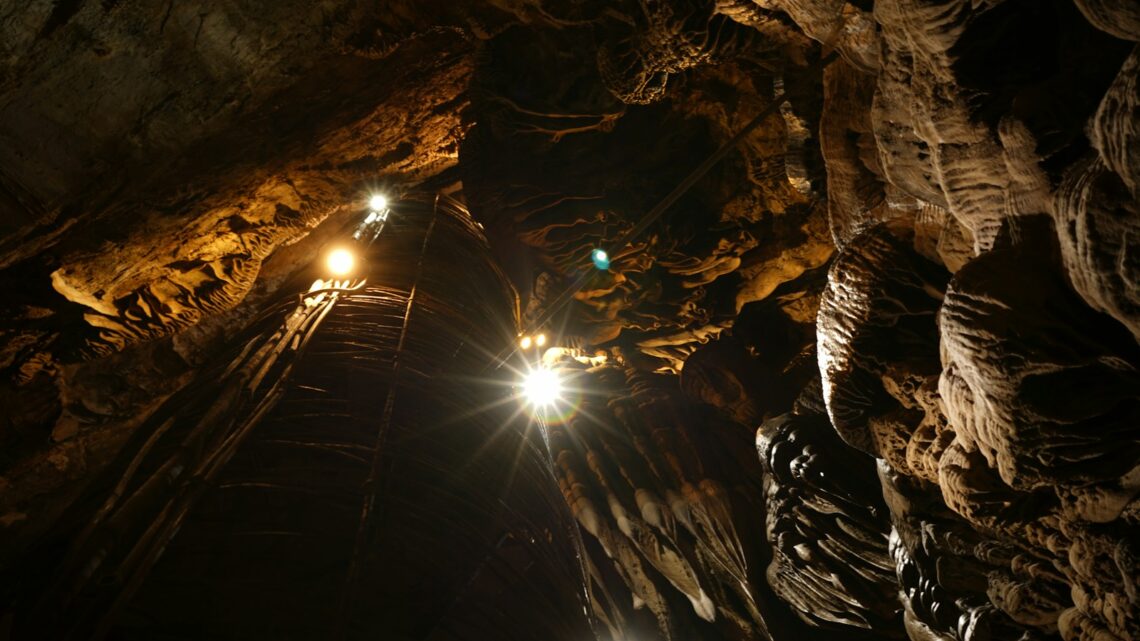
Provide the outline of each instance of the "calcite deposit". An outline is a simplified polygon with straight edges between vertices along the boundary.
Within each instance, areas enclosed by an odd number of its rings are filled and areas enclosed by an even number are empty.
[[[907,639],[911,641],[1140,641],[1140,10],[1134,0],[489,0],[474,2],[32,0],[0,7],[0,490],[0,638],[203,638],[354,638],[381,629],[408,639]],[[328,279],[323,254],[350,240],[379,191],[392,203],[383,242],[360,263],[368,284]],[[541,366],[567,377],[553,408],[527,403],[515,378]],[[345,313],[284,340],[311,287]],[[267,353],[274,366],[246,371],[230,364]],[[395,441],[373,427],[398,417]],[[329,348],[306,362],[309,341]],[[417,407],[396,400],[425,389]]]

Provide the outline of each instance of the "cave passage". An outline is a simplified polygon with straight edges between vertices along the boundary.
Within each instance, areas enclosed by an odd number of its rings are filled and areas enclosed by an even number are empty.
[[[59,638],[444,638],[464,629],[498,630],[504,638],[565,638],[590,636],[582,569],[568,533],[573,526],[539,443],[518,415],[509,386],[470,377],[515,329],[513,292],[488,256],[485,242],[461,205],[444,198],[402,201],[352,232],[369,237],[355,246],[359,264],[353,278],[314,282],[307,292],[285,296],[193,382],[156,412],[106,474],[114,490],[93,492],[86,504],[97,510],[68,515],[82,527],[66,545],[64,559],[16,625],[21,634]],[[514,600],[543,594],[545,599],[522,612],[509,606]],[[366,227],[384,217],[387,230]],[[313,271],[345,266],[334,261]]]
[[[186,0],[31,0],[0,4],[0,564],[0,640],[381,639],[401,641],[1140,641],[1140,2],[1128,0]]]

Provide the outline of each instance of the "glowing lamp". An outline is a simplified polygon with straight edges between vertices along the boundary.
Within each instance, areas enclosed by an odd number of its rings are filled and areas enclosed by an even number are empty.
[[[552,406],[555,402],[561,398],[562,386],[560,378],[556,372],[544,367],[530,371],[524,380],[523,387],[524,396],[529,404],[539,408]]]
[[[595,267],[600,270],[608,270],[610,266],[610,258],[607,252],[600,248],[596,248],[591,253],[591,259]]]
[[[330,273],[335,276],[343,276],[347,275],[352,271],[355,264],[355,257],[348,249],[338,248],[329,253],[326,259],[326,266]]]
[[[540,333],[535,337],[534,341],[537,347],[541,347],[545,345],[547,341],[547,337],[544,333]]]
[[[532,340],[530,336],[524,336],[520,341],[520,347],[523,349],[529,349],[532,344]]]
[[[375,194],[370,197],[369,203],[369,207],[373,210],[378,212],[384,210],[388,205],[388,199],[383,195],[379,194]]]

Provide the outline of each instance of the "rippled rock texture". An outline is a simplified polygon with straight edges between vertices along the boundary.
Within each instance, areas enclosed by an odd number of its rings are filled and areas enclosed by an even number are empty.
[[[566,501],[581,526],[589,563],[594,611],[614,638],[790,638],[814,634],[809,626],[842,615],[843,603],[816,619],[800,622],[793,615],[803,602],[790,601],[782,583],[765,581],[765,566],[793,569],[780,561],[780,551],[800,545],[792,532],[774,559],[765,546],[755,544],[764,538],[764,518],[796,521],[794,509],[811,507],[798,501],[800,489],[781,486],[745,447],[750,439],[747,428],[679,395],[675,377],[647,374],[551,350],[544,361],[566,376],[568,418],[550,421],[547,430],[554,469]],[[873,528],[866,543],[880,557],[860,564],[866,572],[891,573],[884,532],[875,542],[874,515],[857,524]],[[780,447],[777,463],[782,480],[789,480],[786,457],[805,444],[802,438]],[[823,546],[855,561],[860,542],[849,540]],[[875,491],[873,468],[869,460],[864,468],[865,490]],[[816,535],[838,529],[799,532],[814,544]],[[866,496],[856,493],[844,506],[855,506]],[[779,492],[791,505],[788,510],[772,496]],[[890,613],[894,608],[889,604],[870,607]],[[834,503],[813,503],[825,513]],[[873,613],[863,627],[882,621]],[[878,511],[878,525],[885,525],[885,511]],[[781,442],[790,440],[781,432],[772,439]],[[890,595],[894,582],[884,583],[885,594]]]
[[[991,638],[1135,639],[1139,612],[1132,541],[1138,538],[1137,363],[1133,229],[1137,220],[1132,137],[1137,122],[1135,52],[1097,29],[1128,39],[1130,7],[1111,3],[929,3],[875,2],[872,11],[883,39],[878,69],[863,74],[848,56],[827,67],[821,141],[828,174],[829,222],[838,248],[819,306],[817,345],[824,403],[832,427],[846,443],[879,460],[879,479],[890,515],[889,538],[906,632],[912,639]],[[829,558],[802,556],[780,582],[804,617],[825,611],[802,584],[802,576],[833,576]],[[1026,58],[1033,47],[1012,46],[1006,26],[1015,19],[1046,28],[1067,44],[1037,42],[1037,59]],[[835,587],[831,599],[852,598],[858,591]],[[1069,93],[1062,99],[1043,93],[1063,85]]]
[[[1132,0],[509,0],[370,3],[358,0],[145,3],[35,0],[0,10],[0,331],[0,571],[45,536],[64,536],[67,508],[158,408],[212,360],[364,213],[368,193],[452,195],[462,200],[519,295],[517,321],[482,358],[512,354],[508,335],[545,331],[556,349],[545,356],[585,388],[573,418],[548,424],[548,464],[565,500],[530,515],[537,538],[576,549],[594,631],[611,639],[695,638],[1140,641],[1137,543],[1140,539],[1140,159],[1140,13]],[[760,115],[752,128],[690,182],[687,177]],[[593,249],[607,250],[609,266],[591,264]],[[519,611],[538,612],[528,596],[516,596]],[[443,499],[425,499],[432,513],[449,509]],[[562,533],[563,508],[579,525]],[[455,268],[454,288],[470,277]]]
[[[604,65],[598,72],[587,54],[594,45],[588,33],[537,33],[520,27],[487,44],[475,76],[477,95],[472,109],[481,116],[459,149],[465,190],[474,214],[487,226],[493,243],[498,243],[528,302],[528,319],[537,320],[563,291],[577,285],[565,332],[595,345],[614,347],[663,371],[676,372],[697,348],[722,334],[745,304],[766,298],[777,288],[824,264],[834,250],[827,238],[824,206],[792,186],[784,154],[789,138],[784,118],[775,113],[649,228],[630,238],[627,247],[609,247],[615,239],[631,232],[639,220],[723,142],[769,105],[779,75],[771,70],[773,53],[764,47],[725,50],[720,64],[713,64],[697,51],[688,52],[691,69],[682,90],[662,81],[661,92],[648,107],[620,92],[611,95]],[[609,270],[598,272],[590,263],[590,250],[601,247],[612,254]],[[690,19],[711,29],[741,29],[707,12]],[[625,42],[647,60],[655,55],[652,42]],[[540,55],[531,54],[536,40],[545,44]],[[572,92],[564,86],[567,75],[575,79]],[[808,73],[793,66],[787,73]]]
[[[885,638],[902,638],[903,632],[899,619],[901,608],[896,597],[895,564],[888,552],[889,514],[882,500],[873,462],[841,443],[824,416],[811,407],[799,407],[796,412],[769,420],[757,431],[757,447],[764,469],[766,523],[765,534],[774,556],[767,569],[767,579],[773,590],[810,624],[828,629],[849,631],[853,628],[876,633]],[[818,386],[808,389],[818,394]]]
[[[824,399],[833,425],[847,443],[869,454],[885,456],[905,466],[905,449],[918,421],[926,417],[915,396],[930,377],[938,372],[938,341],[934,322],[949,273],[915,252],[905,227],[897,232],[886,226],[877,227],[854,239],[833,263],[821,302],[817,324],[819,360]]]
[[[1095,153],[1073,167],[1056,193],[1053,205],[1063,255],[1070,281],[1089,305],[1112,316],[1127,326],[1135,336],[1140,337],[1140,262],[1132,239],[1137,235],[1140,216],[1137,205],[1140,188],[1140,153],[1136,150],[1140,140],[1135,116],[1140,108],[1140,53],[1135,49],[1124,64],[1100,105],[1090,125],[1090,132]]]

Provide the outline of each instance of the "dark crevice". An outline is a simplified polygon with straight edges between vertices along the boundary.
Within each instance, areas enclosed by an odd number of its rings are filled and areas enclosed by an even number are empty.
[[[57,30],[68,23],[80,10],[84,4],[84,0],[56,0],[51,13],[38,35],[38,39],[45,39],[49,37]]]

